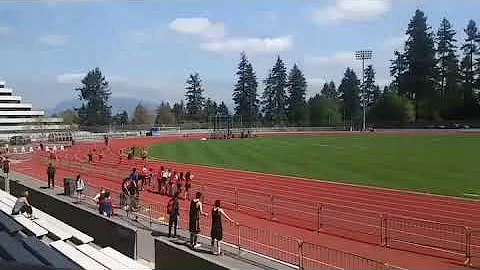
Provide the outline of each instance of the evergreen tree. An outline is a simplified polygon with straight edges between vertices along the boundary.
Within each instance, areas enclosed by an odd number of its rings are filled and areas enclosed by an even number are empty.
[[[257,91],[257,87],[258,85],[256,76],[252,64],[248,60],[244,52],[241,52],[241,59],[236,74],[238,78],[237,82],[234,87],[233,94],[233,99],[235,106],[235,115],[241,116],[243,122],[250,126],[257,120],[259,109],[259,103]]]
[[[436,99],[435,87],[436,79],[436,64],[434,42],[433,34],[430,27],[427,24],[427,18],[422,11],[416,10],[414,17],[411,19],[406,32],[408,39],[405,44],[405,57],[407,68],[400,85],[400,93],[404,94],[408,97],[415,100],[416,114],[416,118],[432,119],[435,115],[434,106]]]
[[[349,68],[347,68],[344,74],[344,76],[338,89],[341,99],[343,103],[344,117],[345,121],[352,123],[359,121],[361,109],[360,104],[360,82],[357,76],[353,70]]]
[[[129,119],[127,111],[123,110],[123,111],[118,113],[112,117],[112,122],[117,125],[123,126],[128,124]]]
[[[341,122],[342,118],[342,114],[341,111],[342,107],[339,101],[336,97],[332,98],[329,98],[323,95],[316,94],[316,95],[308,100],[308,104],[309,120],[310,124],[314,126],[323,126],[334,125]]]
[[[384,124],[404,125],[415,121],[415,115],[414,106],[408,98],[400,96],[396,92],[392,91],[387,92],[383,93],[377,103],[373,106],[369,112],[369,119],[374,122]]]
[[[275,64],[271,70],[267,78],[264,82],[265,86],[264,92],[262,96],[262,101],[263,107],[262,111],[264,114],[265,120],[275,125],[281,125],[285,123],[286,117],[286,100],[287,72],[284,63],[279,56],[278,56]]]
[[[405,54],[402,53],[398,51],[394,51],[394,57],[395,57],[391,62],[390,70],[390,74],[394,79],[391,86],[396,88],[400,91],[397,91],[402,95],[406,96],[407,94],[407,90],[405,86],[404,85],[405,77],[407,70],[408,67],[406,59]]]
[[[461,76],[463,92],[464,106],[465,113],[465,117],[472,117],[474,113],[475,107],[474,84],[474,58],[475,54],[479,52],[479,48],[476,46],[475,41],[479,36],[478,29],[474,20],[469,20],[467,27],[464,31],[466,35],[463,46],[461,48],[464,54],[464,57],[461,62]]]
[[[366,69],[365,70],[365,80],[363,85],[362,85],[365,96],[365,103],[367,104],[367,108],[373,106],[380,96],[381,92],[380,93],[380,88],[379,86],[375,84],[375,71],[373,67],[373,65],[368,65]]]
[[[339,96],[338,95],[336,87],[334,82],[332,81],[329,83],[325,83],[321,91],[321,95],[326,98],[335,99]]]
[[[214,102],[211,98],[207,98],[206,102],[205,103],[205,115],[207,116],[207,120],[209,116],[215,116],[217,113],[218,107],[215,101]]]
[[[179,102],[175,103],[172,109],[172,111],[175,117],[176,121],[177,122],[181,122],[184,118],[186,114],[186,111],[185,106],[183,100],[182,100]]]
[[[443,100],[445,100],[450,96],[454,95],[456,91],[457,84],[458,68],[458,60],[455,54],[456,47],[454,43],[456,42],[454,37],[456,33],[453,28],[449,21],[444,17],[437,32],[437,50],[439,66],[440,76],[440,87],[440,95]]]
[[[190,75],[188,80],[185,82],[187,83],[186,90],[186,108],[187,114],[191,119],[196,120],[200,120],[204,105],[205,98],[203,96],[204,89],[202,87],[201,82],[202,82],[198,73]]]
[[[51,116],[54,117],[60,117],[62,118],[64,123],[68,125],[77,124],[79,123],[79,118],[78,114],[75,110],[71,109],[67,109],[62,112],[57,116]]]
[[[305,78],[302,72],[295,63],[288,76],[287,90],[289,94],[288,100],[287,113],[290,123],[294,124],[298,124],[305,123],[308,118],[307,112],[306,95],[307,87],[307,83]]]
[[[217,109],[219,115],[226,116],[230,115],[229,110],[225,103],[222,101],[218,107],[218,111]]]
[[[176,118],[170,105],[168,102],[164,102],[162,101],[160,105],[157,107],[156,112],[155,123],[158,124],[173,124],[176,122]]]
[[[149,124],[153,123],[153,117],[148,111],[146,107],[140,103],[136,106],[136,107],[134,111],[132,122],[134,124],[138,125]]]
[[[83,86],[75,89],[80,92],[79,99],[84,102],[81,107],[76,109],[78,113],[80,124],[88,126],[95,125],[109,125],[111,118],[111,107],[108,102],[111,92],[108,81],[107,81],[98,67],[88,72],[81,82]]]

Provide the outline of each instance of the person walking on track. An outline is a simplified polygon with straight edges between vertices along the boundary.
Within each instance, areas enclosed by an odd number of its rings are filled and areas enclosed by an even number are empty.
[[[202,205],[202,201],[201,203],[200,199],[202,195],[201,191],[196,193],[196,198],[191,201],[189,213],[189,222],[190,240],[190,244],[193,249],[198,249],[201,245],[197,242],[198,238],[198,234],[200,233],[200,215],[208,216],[208,214],[203,212]]]
[[[54,181],[56,170],[55,166],[51,163],[50,162],[47,168],[48,187],[49,189],[50,187],[54,188]]]
[[[212,219],[211,228],[211,242],[212,254],[216,255],[220,255],[221,253],[221,249],[220,242],[222,241],[223,237],[223,233],[222,216],[226,218],[228,220],[233,223],[234,222],[224,211],[221,207],[221,205],[220,200],[216,200],[214,206],[212,210],[212,214],[211,219]]]

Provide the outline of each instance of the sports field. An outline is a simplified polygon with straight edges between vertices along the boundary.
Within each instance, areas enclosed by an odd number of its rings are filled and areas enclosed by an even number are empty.
[[[410,190],[463,197],[465,193],[480,194],[480,163],[478,157],[480,146],[480,138],[476,136],[404,136],[378,135],[376,136],[362,136],[274,137],[238,140],[180,141],[174,143],[154,145],[150,151],[150,157],[184,163],[188,163],[261,172],[375,186]]]

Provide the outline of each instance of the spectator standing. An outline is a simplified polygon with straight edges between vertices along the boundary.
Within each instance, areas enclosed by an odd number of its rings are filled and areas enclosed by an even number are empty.
[[[212,253],[215,255],[220,255],[221,253],[221,248],[220,243],[223,239],[223,233],[222,216],[226,218],[228,220],[233,223],[234,222],[224,211],[221,207],[221,205],[220,200],[216,200],[213,208],[212,210],[211,237],[211,241]]]
[[[200,199],[202,196],[201,192],[197,192],[196,194],[196,198],[192,200],[190,204],[189,215],[189,223],[190,239],[190,243],[192,248],[195,249],[199,248],[201,245],[197,242],[198,238],[198,234],[200,233],[200,217],[201,215],[208,216],[208,214],[203,212],[202,205],[202,201],[201,203]]]
[[[54,188],[54,182],[56,171],[56,170],[55,166],[51,163],[50,162],[47,168],[48,187],[49,188]]]
[[[83,196],[83,194],[85,187],[85,183],[83,179],[82,179],[80,175],[77,175],[76,180],[76,193],[77,191],[78,200],[81,201]]]
[[[179,215],[179,200],[178,202],[179,196],[179,192],[177,191],[170,200],[167,205],[167,213],[169,216],[169,224],[168,235],[169,239],[171,236],[171,234],[172,226],[174,230],[173,237],[177,237],[177,227]]]
[[[146,174],[145,181],[148,186],[151,187],[152,183],[152,179],[154,178],[154,173],[153,168],[150,167],[148,170],[148,172]]]
[[[133,168],[132,171],[129,176],[130,180],[134,181],[136,185],[137,184],[139,183],[137,183],[139,179],[139,175],[136,169],[137,168]]]
[[[8,157],[9,156],[5,156],[5,157],[2,162],[2,166],[4,174],[8,177],[8,175],[10,167],[10,161]]]
[[[98,210],[101,215],[103,212],[103,206],[102,201],[104,200],[106,192],[106,190],[102,188],[98,194],[94,197],[94,199],[98,205]]]
[[[170,176],[169,179],[168,194],[169,196],[173,196],[174,192],[174,189],[176,184],[178,180],[178,174],[175,170]]]
[[[190,199],[190,194],[189,192],[191,188],[192,182],[194,176],[193,175],[189,170],[185,175],[185,188],[184,199]]]
[[[33,214],[32,216],[33,211],[31,205],[28,200],[29,193],[27,192],[29,191],[24,191],[20,197],[18,197],[13,207],[12,211],[12,215],[16,215],[26,213],[28,218],[33,218]]]
[[[169,177],[169,170],[167,169],[163,169],[163,166],[162,168],[162,174],[161,185],[160,194],[165,194],[167,190],[165,189],[167,189],[166,184],[167,186],[167,180]]]
[[[182,192],[182,188],[184,184],[185,180],[184,173],[182,172],[180,172],[177,182],[176,192],[180,195]]]
[[[113,206],[109,191],[106,191],[103,199],[100,203],[101,207],[100,205],[101,212],[100,213],[105,216],[110,217],[113,215]]]

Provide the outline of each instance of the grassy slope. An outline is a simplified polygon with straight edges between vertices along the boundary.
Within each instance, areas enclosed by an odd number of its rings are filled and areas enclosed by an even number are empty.
[[[304,177],[400,189],[406,189],[439,194],[461,196],[465,192],[480,193],[480,182],[477,178],[480,172],[477,156],[480,148],[480,138],[474,137],[408,137],[377,136],[373,137],[277,137],[248,140],[214,140],[205,142],[193,141],[156,145],[150,151],[151,156],[172,161],[246,170]]]

